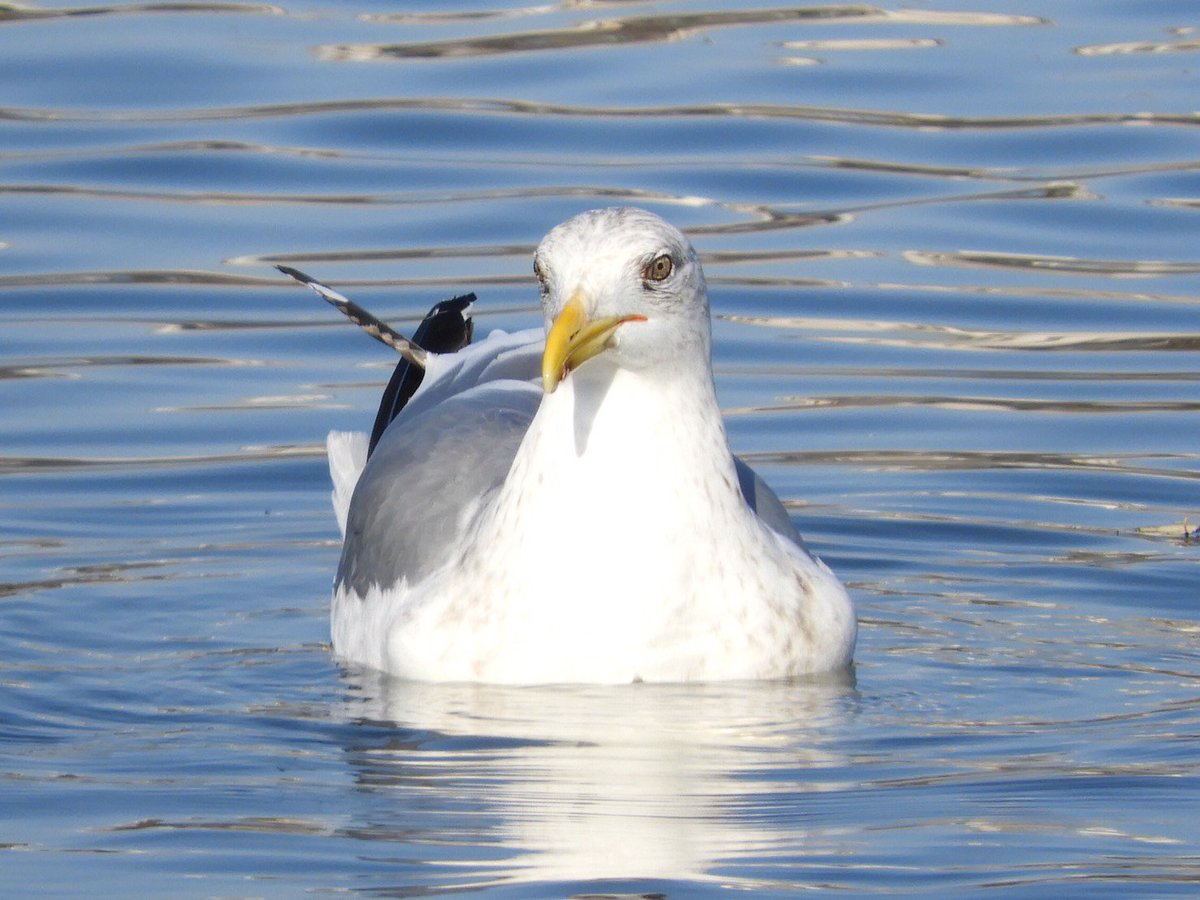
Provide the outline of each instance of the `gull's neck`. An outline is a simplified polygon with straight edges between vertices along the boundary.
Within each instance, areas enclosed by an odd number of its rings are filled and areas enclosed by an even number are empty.
[[[740,491],[710,374],[683,370],[647,374],[621,369],[600,358],[568,376],[555,393],[545,396],[476,544],[492,560],[504,560],[501,579],[521,581],[510,585],[514,592],[538,595],[570,583],[572,561],[589,560],[588,580],[575,594],[578,599],[675,592],[692,577],[694,566],[733,533],[758,527]]]
[[[674,370],[645,373],[615,367],[606,360],[597,360],[569,376],[554,394],[546,395],[514,463],[513,476],[519,466],[531,467],[533,477],[516,479],[524,485],[541,483],[554,491],[568,490],[576,503],[583,498],[598,511],[619,505],[631,516],[637,507],[659,500],[668,501],[677,493],[703,491],[718,503],[741,501],[731,454],[712,380],[707,371]],[[663,506],[652,506],[658,515],[664,514]]]

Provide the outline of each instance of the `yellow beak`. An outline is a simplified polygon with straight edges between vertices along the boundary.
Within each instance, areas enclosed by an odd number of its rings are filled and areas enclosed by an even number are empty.
[[[633,321],[647,321],[643,315],[612,316],[589,320],[581,297],[577,292],[567,303],[554,321],[547,336],[542,365],[543,388],[546,393],[552,393],[567,374],[609,347],[613,334],[622,323]]]

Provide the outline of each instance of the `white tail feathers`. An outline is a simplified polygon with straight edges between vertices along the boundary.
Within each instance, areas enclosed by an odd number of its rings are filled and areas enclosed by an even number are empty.
[[[369,442],[367,434],[362,432],[335,431],[330,432],[327,437],[327,452],[331,478],[333,483],[332,502],[341,533],[345,537],[349,507],[355,486],[366,462]]]

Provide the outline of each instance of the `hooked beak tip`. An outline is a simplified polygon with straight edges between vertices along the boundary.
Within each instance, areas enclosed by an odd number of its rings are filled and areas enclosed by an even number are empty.
[[[628,322],[646,322],[646,316],[638,314],[590,318],[585,309],[581,295],[577,292],[564,306],[552,324],[547,336],[542,365],[542,378],[544,393],[552,394],[570,372],[611,346],[613,336],[620,326]]]

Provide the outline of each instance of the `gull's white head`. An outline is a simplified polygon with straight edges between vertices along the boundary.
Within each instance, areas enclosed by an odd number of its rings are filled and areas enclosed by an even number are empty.
[[[696,362],[708,367],[711,342],[709,312],[704,277],[694,249],[680,231],[656,215],[638,208],[623,207],[586,211],[553,228],[540,243],[533,260],[549,329],[543,364],[543,382],[546,393],[553,392],[565,376],[588,360],[602,354],[616,365],[632,369],[692,367]]]

